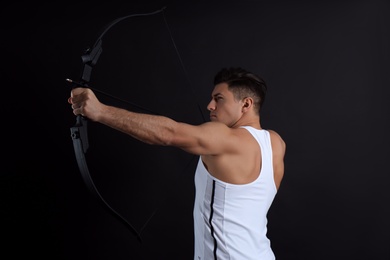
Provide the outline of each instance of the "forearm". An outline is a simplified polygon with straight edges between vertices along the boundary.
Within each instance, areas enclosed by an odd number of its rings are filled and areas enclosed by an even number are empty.
[[[171,119],[166,117],[132,112],[120,108],[109,106],[104,106],[104,112],[102,113],[97,121],[112,128],[120,131],[148,144],[159,145],[169,145],[172,139],[178,123]]]

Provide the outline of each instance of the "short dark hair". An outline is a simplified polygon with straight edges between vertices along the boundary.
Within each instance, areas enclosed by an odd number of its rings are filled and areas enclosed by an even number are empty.
[[[240,67],[222,68],[214,77],[214,86],[221,83],[227,83],[229,89],[237,100],[240,100],[246,97],[250,97],[253,98],[255,107],[259,114],[265,99],[267,90],[267,86],[265,82],[261,77],[250,72]]]

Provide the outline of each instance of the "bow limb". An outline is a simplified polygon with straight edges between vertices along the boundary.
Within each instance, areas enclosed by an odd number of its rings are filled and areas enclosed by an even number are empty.
[[[127,226],[136,237],[137,237],[138,241],[142,242],[141,236],[133,226],[121,215],[110,206],[104,199],[99,192],[94,183],[91,177],[88,166],[86,161],[85,154],[88,148],[87,123],[87,119],[81,116],[77,116],[76,122],[75,126],[71,127],[71,135],[73,142],[74,149],[78,165],[83,179],[88,188],[91,193],[97,200],[101,202],[103,206],[109,209],[111,213]]]
[[[136,236],[139,241],[142,242],[140,234],[157,211],[157,208],[148,219],[140,230],[138,231],[121,215],[108,204],[101,195],[95,185],[89,171],[85,155],[89,147],[87,126],[88,120],[80,115],[78,115],[76,119],[76,124],[71,129],[71,135],[73,142],[74,149],[77,161],[83,180],[91,194],[111,213],[128,227],[132,233]],[[92,68],[97,62],[102,52],[102,38],[107,31],[115,24],[127,18],[139,16],[153,15],[162,12],[164,16],[164,21],[179,60],[189,84],[189,78],[174,40],[164,13],[165,7],[157,11],[151,13],[130,15],[119,18],[110,23],[103,31],[96,41],[92,49],[87,49],[85,53],[81,57],[84,65],[79,83],[68,79],[69,82],[73,84],[73,87],[87,87],[91,77]],[[94,89],[99,92],[119,100],[121,99],[118,98],[98,90]],[[197,101],[198,108],[201,113],[204,121],[206,121],[198,102]],[[133,104],[132,105],[153,113],[158,114],[154,112]],[[125,101],[127,103],[131,102]]]
[[[96,199],[117,218],[129,228],[132,233],[136,236],[139,242],[142,242],[140,234],[126,219],[109,205],[101,195],[95,185],[90,173],[85,155],[89,146],[87,124],[88,126],[88,120],[79,114],[76,118],[76,124],[70,128],[76,158],[78,166],[84,182],[92,195]],[[84,65],[81,77],[79,82],[75,82],[71,80],[67,79],[75,87],[88,87],[88,83],[90,80],[93,66],[96,64],[102,52],[102,38],[107,31],[115,24],[127,18],[138,16],[143,16],[156,14],[164,10],[163,9],[150,13],[130,15],[116,19],[108,25],[98,38],[92,49],[87,49],[85,53],[81,57]]]

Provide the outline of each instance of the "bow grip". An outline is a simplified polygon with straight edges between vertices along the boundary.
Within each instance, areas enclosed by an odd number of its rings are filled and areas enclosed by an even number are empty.
[[[76,120],[76,124],[72,127],[71,128],[70,127],[72,140],[75,140],[80,139],[81,145],[84,153],[86,153],[89,147],[89,144],[87,132],[87,119],[80,115],[77,115]]]

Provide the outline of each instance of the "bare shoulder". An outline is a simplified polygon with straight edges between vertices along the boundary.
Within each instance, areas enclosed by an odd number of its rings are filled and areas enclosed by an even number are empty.
[[[282,137],[275,131],[273,130],[267,130],[270,134],[271,141],[274,152],[275,151],[283,155],[284,155],[286,148],[286,144]]]
[[[277,132],[272,130],[267,130],[270,134],[272,148],[273,158],[274,178],[275,184],[277,189],[279,189],[281,183],[284,175],[284,160],[286,148],[286,145],[283,139]]]

